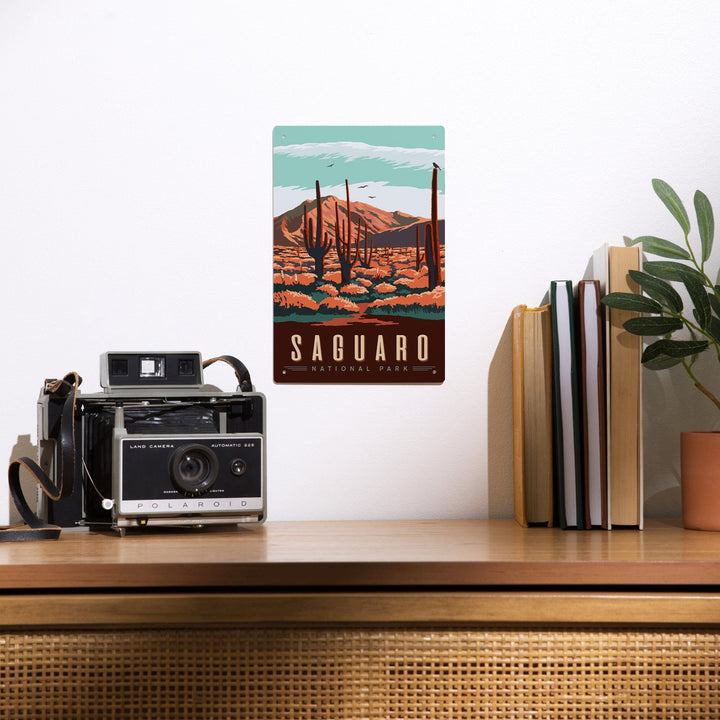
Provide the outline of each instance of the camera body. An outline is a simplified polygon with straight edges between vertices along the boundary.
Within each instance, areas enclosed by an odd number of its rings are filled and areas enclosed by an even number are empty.
[[[213,524],[262,523],[266,516],[266,401],[264,395],[254,391],[246,368],[234,358],[222,357],[234,367],[239,383],[237,392],[224,392],[203,382],[203,362],[199,352],[108,352],[101,356],[100,380],[103,392],[92,394],[76,393],[72,445],[60,435],[64,402],[47,391],[47,380],[38,400],[38,465],[54,480],[65,465],[62,454],[73,453],[72,471],[73,493],[67,498],[55,500],[42,499],[40,511],[47,521],[61,527],[86,526],[124,531],[131,528],[154,526],[203,526]]]

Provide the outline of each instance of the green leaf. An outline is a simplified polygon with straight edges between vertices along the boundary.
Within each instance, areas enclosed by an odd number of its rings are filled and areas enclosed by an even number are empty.
[[[659,303],[652,299],[638,294],[622,292],[614,292],[606,295],[602,298],[601,302],[609,307],[622,310],[653,313],[661,313],[662,307]]]
[[[677,318],[658,316],[652,317],[638,317],[627,320],[623,325],[624,329],[633,334],[638,335],[664,335],[683,328],[683,322]]]
[[[679,364],[682,362],[682,358],[673,358],[666,355],[658,355],[660,356],[647,361],[643,361],[643,366],[651,370],[661,370],[669,368]]]
[[[648,261],[643,264],[643,269],[652,276],[666,280],[683,282],[686,275],[692,276],[704,283],[705,279],[701,272],[690,266],[684,265],[681,263],[670,261]]]
[[[667,258],[675,258],[691,260],[691,255],[687,250],[676,244],[658,237],[652,236],[640,236],[631,241],[631,245],[641,244],[644,252]]]
[[[671,186],[662,180],[658,179],[653,179],[652,184],[654,191],[666,207],[678,222],[686,235],[690,233],[690,224],[688,215],[681,200]]]
[[[694,196],[694,202],[698,223],[698,227],[701,240],[703,261],[707,261],[711,254],[714,236],[714,219],[712,207],[706,195],[699,190],[697,190]]]
[[[711,335],[713,339],[716,343],[720,344],[720,321],[717,317],[712,317],[708,327],[707,332]]]
[[[720,318],[720,301],[714,292],[709,292],[708,296],[712,309],[715,315]]]
[[[645,364],[651,360],[663,355],[672,358],[682,358],[694,355],[706,349],[709,345],[709,341],[686,340],[686,341],[667,339],[661,339],[647,346],[644,351],[642,357],[642,363]]]
[[[712,314],[711,306],[704,283],[699,282],[696,278],[687,275],[683,280],[695,308],[695,316],[698,323],[703,329],[708,328]]]
[[[668,283],[643,272],[635,270],[629,270],[629,275],[643,290],[646,294],[667,308],[674,313],[680,313],[683,309],[683,302],[681,297],[677,291]]]

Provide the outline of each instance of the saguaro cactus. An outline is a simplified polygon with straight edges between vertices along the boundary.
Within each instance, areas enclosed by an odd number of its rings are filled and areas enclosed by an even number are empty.
[[[374,250],[374,239],[371,235],[368,241],[368,228],[367,224],[363,219],[362,223],[364,228],[364,234],[362,250],[360,257],[360,263],[362,267],[369,268],[372,261]]]
[[[425,257],[428,269],[428,287],[431,291],[442,282],[440,245],[439,239],[437,196],[437,180],[438,168],[434,166],[432,178],[431,209],[431,222],[426,225],[425,240]]]
[[[351,210],[348,180],[345,180],[346,193],[347,227],[343,221],[341,226],[339,215],[338,202],[335,203],[336,223],[336,230],[335,245],[341,267],[341,277],[342,285],[350,282],[352,275],[352,269],[357,262],[358,258],[358,250],[360,230],[360,219],[358,216],[357,231],[357,236],[355,242],[355,251],[353,257]]]
[[[416,236],[416,260],[415,265],[416,271],[419,271],[422,263],[425,262],[425,257],[424,252],[421,252],[420,247],[420,224],[415,224]]]
[[[332,242],[327,231],[323,232],[323,213],[319,182],[320,181],[316,180],[316,190],[317,212],[315,233],[313,230],[313,223],[312,218],[308,218],[307,208],[304,204],[303,233],[305,247],[308,253],[315,261],[315,272],[318,281],[321,280],[324,272],[324,258],[330,249]]]

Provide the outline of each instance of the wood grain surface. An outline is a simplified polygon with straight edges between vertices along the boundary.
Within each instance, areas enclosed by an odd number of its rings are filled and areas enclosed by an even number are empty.
[[[714,587],[720,585],[720,533],[683,530],[678,521],[649,520],[645,530],[576,531],[542,528],[522,528],[512,520],[412,520],[404,521],[270,522],[262,526],[221,531],[190,530],[121,536],[65,530],[59,540],[0,544],[0,590],[102,589],[221,588],[278,589],[369,588],[415,590],[437,588],[562,587]]]

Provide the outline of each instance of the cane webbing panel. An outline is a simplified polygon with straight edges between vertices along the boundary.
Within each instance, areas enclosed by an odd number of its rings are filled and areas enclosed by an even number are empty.
[[[9,633],[0,635],[0,718],[173,718],[249,718],[258,720],[367,718],[402,719],[552,718],[594,720],[601,718],[656,719],[720,718],[720,634],[716,631],[662,629],[654,631],[506,628],[484,629],[329,628],[274,629],[110,630]]]

